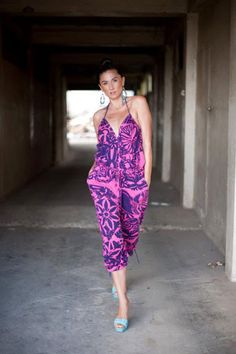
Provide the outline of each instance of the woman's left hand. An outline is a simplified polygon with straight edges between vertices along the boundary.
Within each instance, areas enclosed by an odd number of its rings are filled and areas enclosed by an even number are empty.
[[[146,177],[144,177],[146,182],[148,186],[148,189],[150,187],[151,179],[150,178],[145,176]]]

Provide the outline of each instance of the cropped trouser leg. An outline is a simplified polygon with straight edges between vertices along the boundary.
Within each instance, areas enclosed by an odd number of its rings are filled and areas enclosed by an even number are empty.
[[[132,255],[135,249],[139,239],[139,227],[143,220],[145,210],[147,206],[148,202],[148,190],[146,187],[135,191],[131,189],[127,188],[122,190],[121,207],[121,223],[122,231],[125,243],[125,247],[129,255]]]
[[[104,264],[107,271],[111,272],[119,270],[127,266],[128,262],[128,255],[132,255],[138,241],[139,235],[139,226],[142,222],[148,199],[148,191],[146,187],[135,191],[129,188],[119,188],[114,180],[106,183],[102,183],[90,180],[88,184],[95,205],[97,218],[103,243],[102,246],[102,252],[104,260]]]
[[[105,185],[103,184],[89,184],[89,188],[95,205],[97,218],[102,239],[102,252],[104,260],[104,265],[107,271],[111,272],[119,270],[127,266],[128,262],[128,255],[126,250],[125,245],[121,224],[120,214],[119,191],[115,191],[114,187],[111,181]]]

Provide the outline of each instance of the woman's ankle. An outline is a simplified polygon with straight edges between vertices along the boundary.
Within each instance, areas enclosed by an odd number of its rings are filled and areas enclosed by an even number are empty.
[[[128,305],[129,301],[129,300],[126,294],[122,295],[124,296],[119,297],[119,303],[121,304]]]

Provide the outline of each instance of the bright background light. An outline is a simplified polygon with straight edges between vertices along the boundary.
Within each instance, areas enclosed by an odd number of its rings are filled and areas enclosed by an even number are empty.
[[[105,102],[102,106],[100,103],[101,91],[99,90],[68,90],[66,95],[67,107],[67,137],[69,141],[78,139],[82,137],[90,139],[96,137],[93,124],[93,114],[99,109],[106,106],[109,102],[109,100],[105,95]],[[127,96],[133,96],[135,92],[131,91],[127,91]]]

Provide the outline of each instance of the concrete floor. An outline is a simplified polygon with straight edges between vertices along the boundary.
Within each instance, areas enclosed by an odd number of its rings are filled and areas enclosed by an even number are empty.
[[[113,301],[111,295],[111,280],[103,267],[101,252],[101,241],[97,228],[94,209],[85,181],[87,170],[84,155],[91,159],[92,150],[81,146],[71,152],[69,162],[42,175],[38,179],[3,201],[0,205],[0,350],[0,354],[101,354],[105,353],[166,354],[236,354],[236,284],[228,281],[225,275],[223,266],[209,267],[208,262],[224,261],[223,256],[204,234],[196,214],[191,210],[185,210],[180,207],[178,194],[171,185],[152,182],[150,202],[140,236],[138,248],[139,264],[134,256],[130,258],[128,269],[128,293],[130,300],[130,323],[128,331],[122,334],[116,333],[113,327],[113,321],[117,306]],[[160,205],[167,202],[167,206]]]

